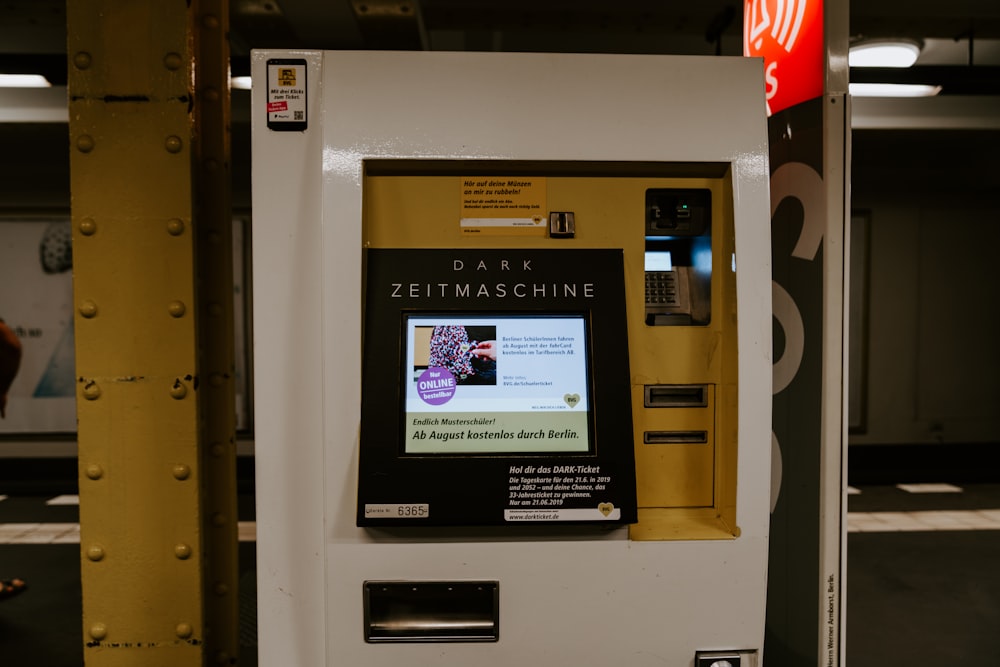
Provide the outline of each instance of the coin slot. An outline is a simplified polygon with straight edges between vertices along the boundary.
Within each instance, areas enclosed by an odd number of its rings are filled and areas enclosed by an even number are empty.
[[[651,408],[692,407],[704,407],[708,406],[707,393],[707,385],[644,385],[644,407]]]

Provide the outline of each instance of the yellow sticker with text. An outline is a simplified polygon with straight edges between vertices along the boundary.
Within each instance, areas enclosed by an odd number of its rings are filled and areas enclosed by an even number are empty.
[[[461,214],[460,225],[461,233],[498,236],[545,235],[547,227],[546,200],[547,179],[543,177],[473,176],[461,178]]]

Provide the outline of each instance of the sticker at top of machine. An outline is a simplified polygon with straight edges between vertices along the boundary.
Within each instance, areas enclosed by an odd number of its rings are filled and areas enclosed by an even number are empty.
[[[500,236],[545,235],[547,227],[546,207],[547,179],[543,177],[501,176],[461,176],[461,212],[460,227],[462,234],[474,234]]]
[[[267,127],[272,130],[281,131],[304,131],[307,126],[306,60],[302,59],[272,59],[267,61],[267,93],[266,97]]]

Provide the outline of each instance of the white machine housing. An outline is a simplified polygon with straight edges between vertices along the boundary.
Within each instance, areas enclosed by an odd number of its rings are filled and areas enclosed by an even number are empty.
[[[762,66],[757,59],[656,56],[402,52],[257,51],[253,55],[253,280],[259,665],[409,667],[542,665],[647,667],[696,665],[696,651],[730,651],[743,666],[756,664],[763,649],[770,483],[771,295],[767,142]],[[504,537],[503,532],[455,533],[440,529],[404,534],[356,526],[361,392],[363,164],[368,159],[440,160],[727,163],[732,179],[739,314],[739,444],[737,495],[738,537],[725,540],[633,541],[626,527],[588,533]],[[499,581],[501,638],[488,643],[365,643],[361,586],[366,581]],[[305,130],[276,131],[267,127],[266,62],[275,58],[306,60]]]

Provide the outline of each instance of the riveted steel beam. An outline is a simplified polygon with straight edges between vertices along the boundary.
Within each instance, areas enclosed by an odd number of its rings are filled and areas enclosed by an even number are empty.
[[[87,666],[231,664],[236,661],[236,538],[232,339],[231,218],[229,214],[226,2],[80,0],[67,4],[71,173],[80,478],[84,656]]]

